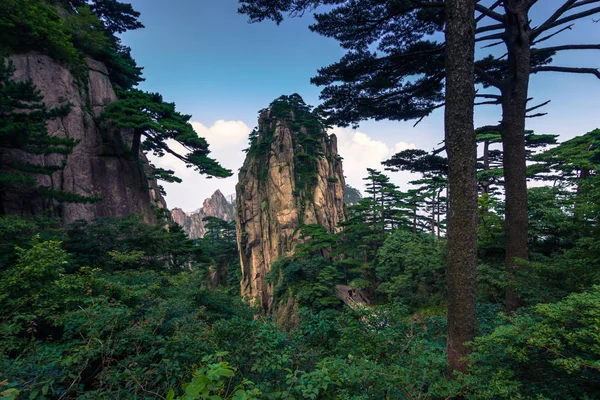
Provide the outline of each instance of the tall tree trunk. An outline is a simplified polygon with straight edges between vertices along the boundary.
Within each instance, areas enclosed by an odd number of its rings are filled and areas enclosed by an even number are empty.
[[[525,121],[530,71],[530,31],[528,19],[528,2],[521,0],[506,0],[505,5],[507,22],[506,35],[506,41],[508,52],[508,84],[502,88],[502,102],[503,116],[501,124],[501,130],[503,145],[503,162],[505,181],[505,220],[506,254],[505,264],[510,281],[514,281],[514,275],[519,259],[528,260],[528,244],[527,237],[528,225],[525,138]],[[506,311],[513,311],[517,309],[520,303],[510,285],[506,288]]]
[[[447,269],[448,291],[448,354],[449,372],[465,371],[468,366],[464,358],[471,350],[465,343],[473,340],[475,336],[476,268],[477,219],[477,164],[476,138],[473,121],[474,99],[474,0],[447,0],[446,5],[446,48],[445,53],[446,75],[445,138],[448,153],[449,171],[448,261]]]
[[[435,220],[436,222],[436,207],[435,196],[435,192],[436,191],[432,192],[431,203],[431,222],[430,220],[431,228],[431,232],[432,238],[435,238],[436,232],[436,228],[435,230],[436,225]]]
[[[483,159],[483,170],[487,172],[490,168],[489,153],[489,140],[484,140]],[[489,183],[488,181],[484,181],[483,183],[482,181],[482,190],[483,194],[488,194],[489,192]]]
[[[440,245],[441,231],[441,216],[440,218],[441,213],[441,209],[440,198],[442,190],[443,189],[440,189],[437,194],[437,243],[438,249]]]
[[[139,154],[141,145],[141,140],[142,132],[136,129],[133,134],[131,150],[132,157],[137,160],[139,158]]]

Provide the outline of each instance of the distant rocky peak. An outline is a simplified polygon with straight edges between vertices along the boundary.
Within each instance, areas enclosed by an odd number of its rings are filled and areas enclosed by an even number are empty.
[[[173,221],[182,226],[190,239],[203,238],[206,232],[205,223],[203,219],[208,216],[222,219],[226,221],[233,221],[234,207],[225,197],[220,190],[216,190],[211,196],[203,201],[202,208],[190,213],[185,213],[180,209],[176,208],[171,211]]]

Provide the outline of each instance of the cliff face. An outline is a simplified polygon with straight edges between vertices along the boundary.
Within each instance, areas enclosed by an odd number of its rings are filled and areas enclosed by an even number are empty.
[[[189,239],[203,238],[206,232],[205,223],[202,218],[210,216],[222,219],[226,221],[232,221],[234,214],[234,207],[218,189],[210,198],[204,200],[202,208],[192,213],[186,213],[182,210],[177,208],[172,210],[171,214],[173,221],[180,225],[188,235]]]
[[[160,193],[156,181],[148,178],[148,163],[144,156],[141,163],[126,156],[125,143],[131,140],[126,133],[115,129],[102,129],[97,119],[106,106],[117,99],[104,64],[89,59],[89,78],[86,86],[77,83],[71,72],[48,56],[32,53],[10,56],[16,68],[13,78],[17,80],[31,80],[43,94],[45,102],[50,109],[70,102],[72,110],[66,117],[49,122],[48,131],[57,137],[77,139],[78,143],[70,155],[35,155],[14,151],[3,155],[7,160],[19,162],[34,162],[40,165],[65,163],[65,168],[47,176],[35,176],[40,184],[56,190],[62,190],[85,196],[104,198],[99,203],[64,203],[60,205],[52,202],[27,199],[23,197],[8,197],[4,205],[7,214],[36,215],[49,212],[61,217],[64,224],[80,219],[91,219],[95,217],[115,217],[135,213],[143,215],[147,223],[155,221],[153,207],[166,208],[166,204]]]
[[[266,282],[265,276],[270,270],[271,265],[279,256],[292,254],[298,241],[299,227],[303,224],[319,224],[334,232],[339,221],[343,219],[343,190],[345,185],[341,160],[337,152],[337,141],[334,135],[328,136],[316,117],[305,109],[299,109],[287,102],[275,101],[268,110],[264,110],[260,115],[258,128],[251,137],[251,146],[239,176],[239,182],[236,187],[236,231],[243,277],[241,285],[242,296],[261,306],[264,311],[273,311],[272,286]]]

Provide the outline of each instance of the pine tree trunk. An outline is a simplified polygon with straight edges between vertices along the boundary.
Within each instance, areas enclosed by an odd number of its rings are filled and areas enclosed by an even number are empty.
[[[484,165],[483,167],[484,171],[488,172],[490,168],[489,155],[489,140],[485,140],[484,142],[483,157],[483,161]],[[485,181],[486,182],[482,182],[482,190],[483,194],[488,194],[489,192],[489,182]]]
[[[141,138],[142,134],[139,130],[135,129],[134,132],[132,140],[131,152],[132,156],[135,160],[139,159],[139,155],[141,144]]]
[[[503,143],[503,162],[505,182],[505,203],[506,269],[509,274],[509,280],[514,281],[513,276],[519,259],[528,260],[528,247],[527,234],[528,228],[525,135],[525,117],[526,113],[530,70],[530,43],[527,7],[522,0],[506,1],[508,65],[508,85],[502,89],[502,102],[503,116],[501,124],[501,131]],[[520,303],[509,285],[505,291],[507,311],[513,311],[517,309]]]
[[[437,245],[439,249],[441,234],[441,216],[440,218],[441,210],[440,198],[442,190],[441,188],[438,192],[437,197]]]
[[[473,340],[475,336],[476,245],[477,241],[477,192],[476,139],[473,121],[474,95],[474,33],[475,29],[473,0],[447,0],[446,5],[446,83],[445,136],[449,165],[448,255],[447,276],[448,284],[448,354],[449,372],[464,371],[468,368],[464,358],[471,351],[465,343]]]

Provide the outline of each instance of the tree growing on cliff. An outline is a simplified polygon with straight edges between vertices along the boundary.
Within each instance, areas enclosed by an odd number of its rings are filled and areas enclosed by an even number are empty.
[[[144,92],[135,88],[122,94],[120,100],[107,106],[102,117],[118,128],[131,129],[133,133],[130,154],[134,159],[138,159],[142,151],[151,151],[155,155],[160,157],[168,153],[180,160],[189,168],[193,168],[201,174],[218,177],[227,177],[232,175],[231,170],[225,169],[215,160],[209,157],[208,144],[204,138],[198,136],[189,122],[191,116],[182,114],[175,110],[175,104],[165,102],[160,94]],[[186,154],[173,150],[166,141],[173,140],[186,150]],[[173,171],[167,170],[161,170],[161,179],[173,181]]]
[[[42,101],[43,97],[39,90],[29,81],[16,82],[12,79],[15,69],[11,62],[6,62],[4,58],[0,56],[0,214],[4,214],[4,203],[6,196],[10,194],[35,198],[39,197],[52,198],[59,201],[78,202],[95,201],[100,199],[81,196],[73,193],[52,189],[38,184],[38,176],[49,175],[64,168],[65,164],[53,163],[46,159],[35,161],[37,156],[44,156],[53,154],[66,155],[71,153],[77,142],[69,138],[60,138],[49,134],[46,125],[48,121],[65,116],[70,112],[70,105],[49,109]],[[17,161],[11,160],[11,153],[20,151],[30,155],[27,159],[32,161]]]

